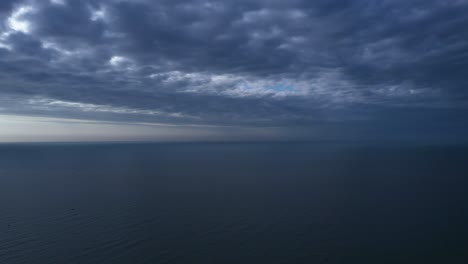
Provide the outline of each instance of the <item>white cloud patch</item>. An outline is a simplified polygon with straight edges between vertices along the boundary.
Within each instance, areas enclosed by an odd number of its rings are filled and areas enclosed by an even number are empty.
[[[101,21],[106,21],[107,17],[106,9],[103,7],[98,8],[100,9],[92,9],[91,12],[91,20],[94,21],[103,20]]]
[[[24,33],[29,33],[31,30],[31,22],[27,20],[24,16],[34,11],[33,7],[29,6],[21,6],[15,10],[7,20],[7,24],[11,30],[16,31]]]
[[[262,96],[269,95],[279,97],[304,94],[307,92],[301,87],[297,86],[289,80],[278,80],[280,81],[256,78],[233,74],[216,74],[204,72],[200,72],[190,73],[178,71],[173,71],[161,73],[153,74],[148,77],[156,79],[167,85],[172,85],[185,84],[181,92],[215,94],[236,97]]]
[[[5,32],[4,32],[0,34],[0,48],[6,49],[11,51],[13,49],[11,45],[7,43],[6,42],[7,39],[9,34]]]
[[[281,77],[279,78],[263,78],[234,74],[216,74],[204,72],[200,72],[190,73],[178,71],[172,71],[170,72],[160,73],[149,75],[150,78],[158,80],[164,84],[183,88],[179,88],[182,92],[214,94],[219,95],[238,98],[247,97],[259,97],[270,96],[278,99],[287,97],[296,96],[307,97],[335,103],[356,102],[363,99],[353,83],[345,78],[343,74],[339,71],[331,71],[320,73],[316,77],[302,79]]]
[[[50,0],[51,3],[57,5],[64,5],[66,4],[66,0]]]
[[[108,105],[102,105],[86,103],[63,101],[44,98],[36,98],[32,99],[29,99],[27,103],[36,109],[47,110],[51,111],[61,109],[66,109],[85,112],[106,113],[114,114],[135,115],[158,116],[162,117],[181,118],[196,118],[195,116],[191,116],[180,113],[170,113],[162,111],[142,109],[138,109],[123,107],[116,107]]]
[[[134,62],[129,58],[122,56],[121,56],[115,55],[117,56],[112,56],[110,60],[109,61],[109,65],[115,69],[120,70],[132,71],[136,70],[136,66]]]

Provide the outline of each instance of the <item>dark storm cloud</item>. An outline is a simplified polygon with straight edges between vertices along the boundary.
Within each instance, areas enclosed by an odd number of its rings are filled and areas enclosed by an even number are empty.
[[[312,126],[330,122],[340,123],[365,122],[369,125],[375,120],[405,119],[405,111],[423,113],[444,112],[448,118],[455,113],[467,113],[468,97],[466,73],[468,69],[468,1],[405,1],[401,0],[375,1],[265,1],[210,1],[206,0],[184,1],[105,0],[89,1],[56,0],[52,1],[1,1],[0,10],[2,21],[0,44],[0,95],[4,97],[2,112],[48,115],[84,118],[176,123],[284,125]],[[426,122],[421,114],[407,119]]]

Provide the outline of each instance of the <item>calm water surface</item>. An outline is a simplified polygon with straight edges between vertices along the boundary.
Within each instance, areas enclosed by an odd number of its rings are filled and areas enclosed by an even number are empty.
[[[452,263],[468,263],[468,146],[365,146],[334,144],[295,143],[188,143],[168,144],[76,144],[0,145],[0,264],[27,263]]]

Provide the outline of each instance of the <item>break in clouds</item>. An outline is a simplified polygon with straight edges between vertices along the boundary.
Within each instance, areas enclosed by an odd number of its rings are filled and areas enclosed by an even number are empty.
[[[380,127],[382,131],[421,126],[429,129],[442,125],[445,133],[467,127],[468,87],[468,1],[402,0],[305,1],[237,0],[220,1],[132,0],[39,0],[35,1],[1,0],[0,8],[0,114],[7,114],[95,120],[148,122],[153,123],[286,127],[346,127],[350,124],[361,124],[368,127]]]

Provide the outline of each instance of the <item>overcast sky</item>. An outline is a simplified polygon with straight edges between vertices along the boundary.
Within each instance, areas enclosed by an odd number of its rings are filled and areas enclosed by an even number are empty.
[[[344,1],[322,0],[227,0],[219,1],[197,0],[186,1],[176,0],[0,0],[0,141],[158,140],[253,139],[279,140],[284,139],[349,139],[468,140],[468,12],[468,0],[356,0]]]

